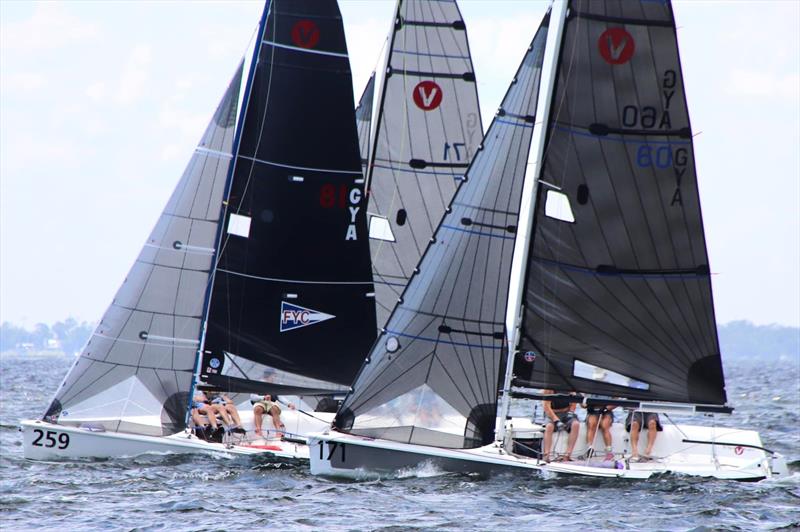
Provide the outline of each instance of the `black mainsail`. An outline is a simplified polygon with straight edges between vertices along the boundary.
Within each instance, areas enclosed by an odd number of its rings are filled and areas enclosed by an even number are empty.
[[[709,266],[698,192],[691,132],[672,9],[669,2],[587,1],[571,0],[564,29],[545,154],[535,203],[536,209],[525,277],[520,352],[528,354],[516,360],[517,383],[533,387],[611,395],[643,400],[723,405],[726,398],[714,313]]]
[[[375,337],[374,298],[366,221],[363,178],[353,102],[352,82],[341,16],[335,1],[273,1],[260,46],[249,104],[243,113],[243,130],[226,209],[226,233],[222,239],[209,312],[202,373],[204,380],[227,388],[224,376],[253,380],[262,380],[264,372],[281,371],[281,383],[317,387],[326,382],[349,386]],[[237,228],[242,222],[246,228],[240,233]],[[322,382],[309,383],[308,377]]]
[[[106,430],[153,435],[171,434],[183,428],[195,377],[227,390],[244,391],[268,372],[282,376],[274,385],[280,393],[341,389],[350,383],[375,336],[375,313],[363,188],[350,70],[340,13],[334,0],[268,0],[256,36],[253,60],[240,66],[169,202],[121,288],[45,414],[45,418],[62,423],[101,424]]]
[[[371,135],[360,132],[362,148],[366,139],[370,146],[366,156],[368,162],[365,173],[368,190],[368,219],[378,326],[383,327],[402,292],[463,177],[483,135],[475,76],[470,54],[465,24],[455,1],[398,0],[393,27],[390,32],[384,70],[378,74],[375,113]],[[365,97],[372,101],[372,78],[356,114],[363,116],[367,113]]]
[[[522,185],[533,127],[546,33],[547,18],[537,33],[484,140],[427,248],[381,336],[373,347],[336,418],[336,427],[351,433],[407,443],[463,448],[480,446],[494,437],[499,370],[505,353],[506,335],[504,324],[511,259],[515,238]]]

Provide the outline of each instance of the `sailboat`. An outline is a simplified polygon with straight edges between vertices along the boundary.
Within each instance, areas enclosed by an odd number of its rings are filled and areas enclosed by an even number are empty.
[[[370,248],[376,229],[368,230],[366,210],[405,208],[407,225],[442,214],[411,196],[396,201],[388,181],[415,157],[434,165],[441,159],[421,146],[444,144],[444,137],[460,144],[465,158],[482,136],[462,123],[462,112],[474,129],[479,107],[463,23],[456,5],[431,2],[398,3],[397,17],[411,24],[393,24],[393,42],[388,57],[401,54],[416,57],[442,55],[441,47],[456,47],[462,55],[452,65],[444,58],[446,73],[470,74],[432,88],[421,72],[395,72],[391,89],[380,82],[381,99],[352,111],[352,85],[341,17],[334,1],[273,2],[267,1],[252,50],[240,66],[168,204],[126,280],[78,360],[68,374],[42,420],[22,421],[25,456],[36,459],[126,456],[149,452],[223,451],[230,454],[265,454],[275,458],[308,459],[304,435],[328,427],[333,417],[318,398],[344,397],[381,324],[374,305],[386,297],[374,287],[371,251],[378,258],[392,247]],[[227,436],[223,443],[205,442],[185,426],[188,409],[195,390],[222,391],[237,402],[244,426],[253,430],[249,393],[295,396],[298,408],[282,411],[287,434],[265,440]],[[357,125],[361,144],[392,145],[397,137],[418,136],[419,140],[398,155],[413,154],[408,161],[391,161],[391,172],[370,177],[383,194],[368,195],[356,140]],[[395,232],[391,244],[401,246],[406,256],[414,252],[405,245],[414,237],[428,239],[435,226],[410,234],[396,218],[378,233]],[[400,109],[420,83],[429,108],[408,109],[404,120],[397,124],[384,117],[384,108]],[[442,182],[441,211],[453,194],[455,178]],[[419,129],[428,121],[442,125],[432,135]],[[372,133],[372,112],[386,125]],[[416,171],[403,179],[418,186]],[[373,198],[388,199],[388,205],[375,205]],[[372,78],[364,95],[373,93]]]
[[[693,157],[692,137],[683,85],[672,5],[667,1],[650,2],[555,0],[540,26],[479,149],[407,287],[338,412],[331,429],[311,436],[311,471],[315,474],[358,478],[423,467],[470,474],[507,470],[636,480],[667,472],[739,480],[756,480],[788,474],[784,458],[764,447],[756,431],[717,427],[664,423],[648,461],[631,460],[632,443],[619,424],[614,425],[612,459],[594,459],[582,429],[573,455],[552,463],[540,451],[545,426],[509,418],[511,398],[553,399],[663,414],[728,414],[707,257]],[[565,454],[565,440],[555,442],[556,452]]]

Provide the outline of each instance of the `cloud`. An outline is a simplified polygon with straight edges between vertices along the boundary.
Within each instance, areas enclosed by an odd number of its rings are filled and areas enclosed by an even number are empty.
[[[44,86],[45,82],[45,77],[40,74],[32,72],[14,72],[3,75],[0,79],[2,86],[2,91],[6,94],[10,92],[23,94],[28,92],[37,90]]]
[[[106,92],[106,85],[103,81],[98,81],[93,83],[87,87],[85,92],[88,97],[94,101],[98,102],[103,100],[105,96]]]
[[[17,22],[12,22],[4,25],[2,32],[2,45],[5,51],[19,53],[59,48],[95,38],[99,33],[97,27],[80,19],[68,13],[61,2],[43,2],[35,4],[35,9],[30,18]]]
[[[118,90],[115,99],[118,103],[125,104],[131,104],[140,98],[145,93],[145,87],[149,77],[149,68],[152,58],[152,51],[150,46],[145,44],[138,44],[132,50],[124,67],[120,78]]]

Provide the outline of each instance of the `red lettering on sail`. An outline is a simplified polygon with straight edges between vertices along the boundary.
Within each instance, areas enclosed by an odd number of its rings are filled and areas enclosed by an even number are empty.
[[[600,53],[604,60],[610,64],[615,65],[623,64],[629,61],[633,55],[635,50],[635,43],[633,37],[624,28],[611,28],[602,33],[598,41],[598,48]]]
[[[441,104],[443,96],[442,91],[439,85],[433,81],[427,80],[419,83],[415,86],[412,95],[414,103],[421,109],[425,111],[430,111],[435,109]]]
[[[299,47],[304,48],[314,48],[318,43],[320,36],[320,32],[318,26],[312,20],[300,20],[293,25],[291,32],[291,37],[294,44]]]

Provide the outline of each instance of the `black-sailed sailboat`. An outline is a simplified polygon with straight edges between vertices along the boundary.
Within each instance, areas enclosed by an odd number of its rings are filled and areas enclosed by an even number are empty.
[[[419,467],[474,473],[507,470],[639,479],[666,472],[750,481],[788,474],[783,458],[764,448],[756,431],[665,423],[650,456],[641,461],[621,425],[613,425],[613,447],[598,458],[582,432],[573,454],[565,453],[566,437],[557,438],[558,463],[540,454],[546,426],[509,417],[511,398],[551,399],[662,414],[728,413],[712,302],[710,276],[693,157],[692,140],[671,2],[556,0],[541,25],[478,152],[406,289],[336,416],[333,429],[311,437],[311,473],[351,477],[394,472]]]
[[[446,46],[457,48],[457,66],[442,58],[445,78],[454,70],[468,74],[469,80],[453,80],[443,93],[422,91],[421,96],[438,98],[438,104],[416,110],[424,119],[410,112],[405,123],[371,136],[373,78],[361,99],[371,103],[352,110],[352,85],[341,19],[335,2],[292,2],[276,0],[267,3],[252,50],[238,70],[194,156],[133,269],[42,420],[24,423],[26,456],[33,458],[114,456],[163,451],[184,452],[218,450],[224,446],[197,440],[185,427],[187,408],[194,389],[222,391],[240,403],[243,422],[251,428],[246,392],[299,396],[310,411],[318,398],[345,394],[376,335],[377,321],[366,217],[365,170],[373,137],[385,148],[410,136],[417,136],[412,152],[431,162],[438,160],[420,147],[458,140],[462,158],[481,134],[462,126],[462,119],[481,129],[464,25],[455,3],[413,2],[410,19],[421,29],[394,40],[407,56],[440,58]],[[255,443],[247,438],[226,439],[225,451],[236,454],[267,453],[279,458],[308,458],[302,435],[329,425],[333,413],[304,411],[302,407],[282,413],[290,439]],[[381,118],[385,107],[398,108],[414,101],[413,90],[384,90],[374,112]],[[441,216],[405,198],[410,220]],[[40,444],[50,432],[67,443],[53,447]],[[403,87],[425,73],[397,73]],[[398,190],[420,176],[403,174]],[[392,172],[374,179],[381,184],[394,176]],[[439,124],[438,130],[419,126],[428,122]],[[399,229],[397,243],[409,241]],[[386,197],[392,185],[380,184]]]
[[[353,103],[352,82],[341,15],[335,0],[271,0],[266,3],[251,52],[239,67],[177,187],[121,288],[41,420],[23,422],[25,457],[37,459],[116,456],[155,452],[223,451],[235,454],[271,453],[278,457],[298,455],[297,444],[282,440],[258,447],[244,439],[223,444],[203,441],[186,428],[191,396],[198,387],[227,393],[248,392],[308,395],[346,390],[376,334],[375,307],[366,219],[365,194]],[[320,426],[295,413],[297,429],[286,419],[289,432]]]

